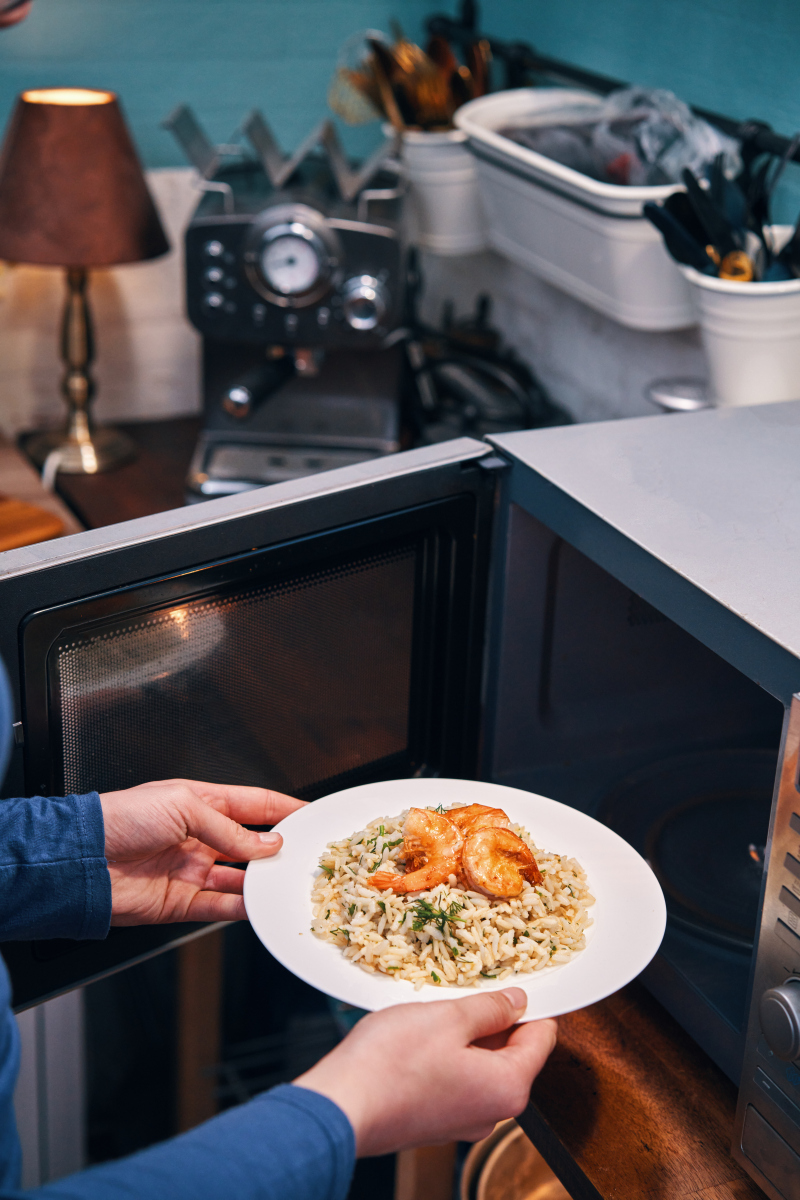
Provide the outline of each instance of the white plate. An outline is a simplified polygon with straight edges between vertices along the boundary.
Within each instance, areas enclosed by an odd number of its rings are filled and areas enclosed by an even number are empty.
[[[364,971],[344,957],[338,947],[317,938],[309,931],[313,917],[310,893],[326,843],[351,835],[374,819],[395,816],[410,806],[427,807],[465,802],[504,808],[512,822],[523,824],[540,848],[577,858],[585,870],[596,903],[590,911],[595,923],[587,932],[587,947],[568,963],[531,974],[511,977],[502,983],[482,981],[481,990],[519,985],[529,994],[525,1021],[553,1016],[583,1008],[617,991],[642,971],[656,953],[666,928],[666,906],[660,886],[645,860],[616,833],[575,809],[535,794],[490,783],[445,779],[405,779],[370,784],[329,795],[292,814],[279,824],[285,843],[276,857],[250,862],[245,875],[244,897],[247,914],[258,937],[276,959],[311,986],[355,1007],[375,1011],[401,1002],[462,998],[476,993],[474,988],[424,986],[418,993],[410,982]]]

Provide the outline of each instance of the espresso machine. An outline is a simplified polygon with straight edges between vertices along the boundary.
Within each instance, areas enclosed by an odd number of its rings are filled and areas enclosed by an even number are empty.
[[[214,146],[187,107],[181,106],[165,122],[199,172],[202,196],[185,232],[187,313],[203,340],[203,427],[186,481],[189,501],[229,494],[374,458],[400,449],[402,348],[390,343],[402,319],[405,267],[400,225],[402,198],[394,137],[386,142],[356,171],[346,159],[332,123],[324,120],[289,158],[282,154],[263,116],[254,111],[241,126],[255,154],[246,157],[239,146]]]

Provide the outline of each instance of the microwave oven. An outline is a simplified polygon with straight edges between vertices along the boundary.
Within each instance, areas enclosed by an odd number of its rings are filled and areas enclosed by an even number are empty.
[[[669,915],[663,946],[643,977],[644,983],[740,1088],[733,1153],[773,1200],[800,1198],[800,790],[800,402],[519,432],[481,442],[461,439],[13,551],[0,557],[0,650],[16,691],[16,750],[3,795],[52,794],[129,786],[146,779],[179,776],[271,786],[309,799],[375,778],[422,775],[486,778],[553,797],[610,823],[648,858],[666,893]],[[112,930],[104,943],[8,943],[2,946],[21,1008],[171,947],[198,928],[175,927]]]

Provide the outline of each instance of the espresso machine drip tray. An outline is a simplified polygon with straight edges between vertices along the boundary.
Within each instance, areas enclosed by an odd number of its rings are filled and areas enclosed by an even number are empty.
[[[202,440],[196,453],[192,478],[197,481],[197,490],[202,497],[225,495],[341,467],[354,465],[375,457],[375,452],[324,448],[314,449],[275,445],[264,446],[241,443],[220,444]]]
[[[751,952],[755,935],[777,757],[775,752],[758,749],[739,749],[695,753],[652,764],[628,776],[602,801],[597,818],[620,834],[648,860],[665,892],[670,922],[719,946]]]

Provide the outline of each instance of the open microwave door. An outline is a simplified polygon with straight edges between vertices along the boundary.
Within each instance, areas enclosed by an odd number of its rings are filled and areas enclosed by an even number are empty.
[[[68,794],[124,788],[151,779],[179,777],[268,786],[309,800],[343,787],[383,778],[431,774],[470,777],[478,770],[482,654],[495,478],[491,449],[470,439],[462,440],[13,551],[0,558],[0,651],[16,691],[18,747],[2,789],[3,796]],[[3,947],[20,1009],[167,948],[203,927],[177,926],[112,930],[105,942],[6,943]]]

